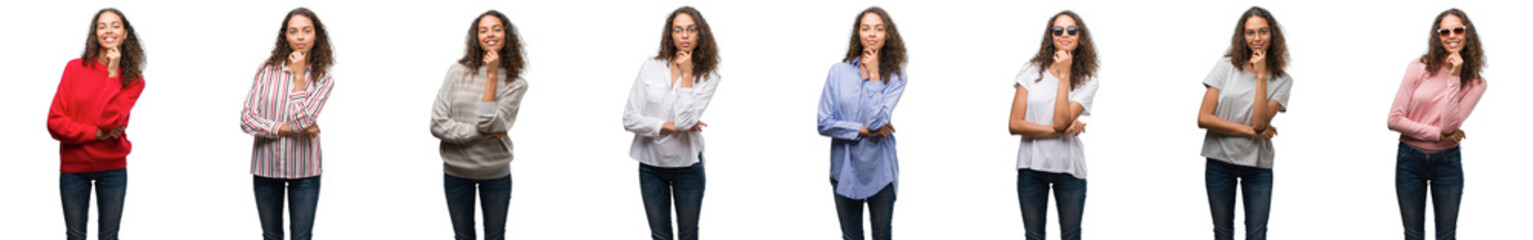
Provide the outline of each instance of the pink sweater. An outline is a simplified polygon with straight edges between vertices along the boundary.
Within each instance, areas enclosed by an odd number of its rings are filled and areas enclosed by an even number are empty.
[[[1441,141],[1441,135],[1451,133],[1458,129],[1476,106],[1487,87],[1486,81],[1482,78],[1475,79],[1467,86],[1461,86],[1459,77],[1450,75],[1450,70],[1446,67],[1433,71],[1427,71],[1425,63],[1417,60],[1409,66],[1393,102],[1388,118],[1388,129],[1402,133],[1400,141],[1410,146],[1427,151],[1439,151],[1457,146],[1459,142]]]

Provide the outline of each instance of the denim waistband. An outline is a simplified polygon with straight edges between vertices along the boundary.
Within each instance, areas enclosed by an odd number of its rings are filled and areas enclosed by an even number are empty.
[[[1451,156],[1460,154],[1460,146],[1455,146],[1451,148],[1439,151],[1427,152],[1420,150],[1401,142],[1399,146],[1398,154],[1415,158],[1434,158]]]

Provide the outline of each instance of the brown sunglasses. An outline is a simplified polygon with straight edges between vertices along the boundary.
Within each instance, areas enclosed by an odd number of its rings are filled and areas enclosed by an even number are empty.
[[[1453,34],[1463,35],[1467,30],[1468,26],[1459,26],[1451,28],[1445,28],[1437,29],[1436,31],[1440,37],[1446,37],[1450,36],[1450,33]]]

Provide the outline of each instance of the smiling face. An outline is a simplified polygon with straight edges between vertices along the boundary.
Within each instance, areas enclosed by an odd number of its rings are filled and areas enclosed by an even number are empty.
[[[696,48],[700,29],[691,15],[683,13],[684,14],[677,14],[672,21],[670,36],[672,40],[672,43],[678,52],[691,52]]]
[[[1464,44],[1468,29],[1463,23],[1461,19],[1457,16],[1450,14],[1443,18],[1439,24],[1440,28],[1438,37],[1441,45],[1450,53],[1460,53],[1464,48]],[[1442,29],[1448,30],[1446,35],[1442,34]],[[1466,27],[1462,31],[1458,30],[1459,27]]]
[[[886,29],[883,19],[874,13],[868,13],[863,15],[858,28],[860,42],[865,49],[880,49],[885,45]]]
[[[487,51],[497,51],[503,48],[504,42],[505,30],[500,18],[492,15],[485,15],[479,19],[477,27],[477,37],[480,48]]]
[[[96,40],[103,50],[114,49],[120,46],[125,39],[125,32],[124,25],[120,16],[110,11],[107,11],[100,14],[100,17],[96,20],[95,29]]]
[[[1059,29],[1060,31],[1052,33],[1053,44],[1056,49],[1073,52],[1078,45],[1079,31],[1079,27],[1074,19],[1067,15],[1060,14],[1054,21],[1054,25],[1050,27],[1052,32],[1055,29]]]
[[[1246,20],[1243,32],[1244,37],[1248,48],[1254,52],[1265,52],[1270,45],[1268,41],[1271,39],[1271,29],[1269,23],[1265,18],[1258,16],[1252,16]]]
[[[305,16],[301,15],[292,15],[289,20],[285,30],[284,35],[291,49],[307,54],[312,49],[315,36],[315,29],[312,20]]]

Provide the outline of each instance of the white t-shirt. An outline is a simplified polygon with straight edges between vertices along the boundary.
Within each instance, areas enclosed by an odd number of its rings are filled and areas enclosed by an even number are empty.
[[[1070,174],[1076,178],[1086,179],[1086,168],[1083,145],[1078,136],[1069,136],[1046,138],[1031,138],[1023,136],[1018,150],[1017,169],[1029,169],[1037,171]],[[1045,72],[1041,76],[1037,65],[1030,64],[1016,76],[1015,83],[1028,91],[1027,108],[1024,120],[1035,124],[1053,125],[1053,112],[1059,81],[1052,73]],[[1071,89],[1066,98],[1071,102],[1080,103],[1085,110],[1081,116],[1090,116],[1093,100],[1098,88],[1100,80],[1093,78],[1087,78],[1084,84]]]
[[[1221,90],[1217,105],[1213,114],[1220,119],[1240,124],[1250,124],[1257,78],[1250,72],[1235,68],[1227,57],[1219,61],[1203,82],[1205,86]],[[1222,135],[1208,130],[1202,149],[1202,156],[1236,165],[1271,169],[1273,165],[1274,149],[1269,139]],[[1269,100],[1277,101],[1280,105],[1279,112],[1286,112],[1287,103],[1292,85],[1290,76],[1269,78],[1267,94]]]

